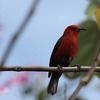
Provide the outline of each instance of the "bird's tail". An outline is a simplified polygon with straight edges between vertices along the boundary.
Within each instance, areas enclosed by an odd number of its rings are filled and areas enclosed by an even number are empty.
[[[58,82],[59,78],[55,78],[52,76],[49,83],[47,90],[48,94],[52,94],[52,95],[56,93],[57,92]]]

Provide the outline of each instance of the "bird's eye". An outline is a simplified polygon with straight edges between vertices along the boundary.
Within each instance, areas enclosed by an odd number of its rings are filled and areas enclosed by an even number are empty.
[[[72,31],[77,31],[77,28],[72,28],[71,27]]]

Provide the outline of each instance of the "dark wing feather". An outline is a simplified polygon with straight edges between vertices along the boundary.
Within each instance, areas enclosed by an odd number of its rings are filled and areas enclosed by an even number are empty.
[[[54,55],[58,49],[60,45],[62,37],[61,36],[55,45],[53,50],[51,56],[49,64],[50,67],[55,66],[57,66],[55,62],[54,61]],[[48,75],[49,78],[51,76],[51,72],[49,72]]]

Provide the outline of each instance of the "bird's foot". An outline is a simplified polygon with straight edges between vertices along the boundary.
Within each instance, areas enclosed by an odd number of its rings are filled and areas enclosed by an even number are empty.
[[[73,67],[77,66],[78,70],[81,70],[81,65],[77,64],[76,64],[71,67]]]
[[[61,67],[63,66],[57,65],[57,68],[59,72],[62,72],[63,68]]]

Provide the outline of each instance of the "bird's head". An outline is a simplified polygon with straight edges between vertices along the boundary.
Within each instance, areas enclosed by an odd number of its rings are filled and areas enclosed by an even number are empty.
[[[75,25],[71,25],[67,27],[64,32],[64,35],[71,34],[77,36],[80,31],[85,30],[86,32],[86,29],[82,28],[78,27],[80,26]]]

